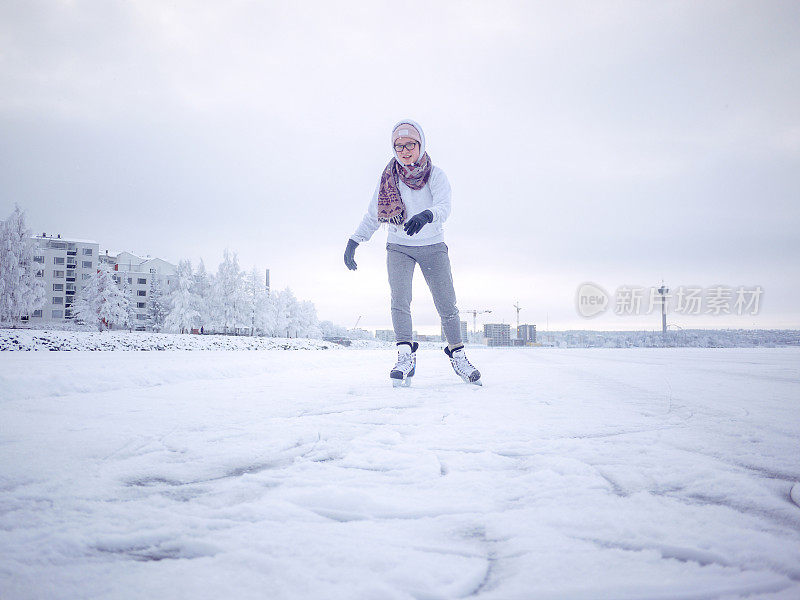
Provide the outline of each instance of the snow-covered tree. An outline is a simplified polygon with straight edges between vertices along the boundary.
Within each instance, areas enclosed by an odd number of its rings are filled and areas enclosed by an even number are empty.
[[[137,319],[136,304],[133,294],[133,290],[128,280],[128,274],[124,272],[116,274],[120,281],[118,285],[123,296],[126,300],[126,314],[124,322],[120,324],[122,326],[131,330],[137,326]]]
[[[326,320],[319,323],[320,330],[323,337],[347,337],[348,333],[346,328],[342,326],[336,325],[331,321]]]
[[[217,329],[221,329],[227,334],[229,330],[235,332],[240,328],[247,327],[250,322],[247,307],[247,301],[244,288],[244,274],[240,271],[237,254],[225,249],[223,261],[219,266],[213,288],[214,324]]]
[[[200,327],[208,328],[212,325],[213,301],[213,279],[207,272],[203,261],[201,258],[198,266],[193,275],[190,290],[196,300],[195,308],[199,315],[195,326]]]
[[[277,322],[277,309],[275,295],[267,292],[262,299],[261,304],[256,313],[256,323],[257,329],[261,331],[264,335],[276,336]]]
[[[322,338],[322,332],[320,327],[315,306],[312,301],[301,301],[298,306],[298,336],[309,338]]]
[[[198,299],[192,291],[193,275],[191,261],[183,260],[179,262],[177,273],[177,285],[170,297],[171,310],[167,316],[164,325],[167,330],[183,333],[189,331],[197,325],[200,315],[197,308],[199,304]]]
[[[253,335],[263,335],[271,333],[274,329],[275,324],[274,303],[270,297],[266,289],[264,276],[258,268],[254,267],[248,274],[246,280],[245,290],[247,298],[247,305],[250,316],[250,325]]]
[[[297,300],[292,291],[288,287],[275,295],[276,315],[276,320],[275,335],[282,337],[291,337],[293,333],[296,337],[299,323],[299,308]]]
[[[77,322],[96,327],[101,331],[105,328],[124,326],[128,319],[129,301],[117,285],[113,278],[112,272],[108,265],[101,263],[96,271],[87,281],[85,286],[78,292],[77,297],[73,310]]]
[[[102,329],[99,317],[99,310],[98,289],[97,274],[93,273],[77,291],[73,304],[72,312],[75,323],[97,328]]]
[[[31,315],[34,311],[43,307],[45,299],[44,282],[35,276],[36,270],[34,261],[35,247],[31,231],[26,228],[24,212],[16,205],[14,210],[5,222],[0,222],[0,322],[17,323],[21,317]]]
[[[168,312],[168,308],[165,296],[162,289],[161,280],[156,273],[151,274],[147,305],[148,309],[148,317],[147,322],[149,327],[154,331],[158,332],[164,327],[164,323]]]

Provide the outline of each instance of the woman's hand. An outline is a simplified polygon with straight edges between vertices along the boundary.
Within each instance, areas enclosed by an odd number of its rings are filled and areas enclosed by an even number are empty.
[[[427,209],[410,218],[403,226],[407,235],[411,236],[419,232],[424,225],[433,221],[433,212]]]
[[[349,238],[347,245],[344,255],[344,261],[348,269],[353,270],[357,270],[357,265],[354,259],[355,248],[360,244]]]

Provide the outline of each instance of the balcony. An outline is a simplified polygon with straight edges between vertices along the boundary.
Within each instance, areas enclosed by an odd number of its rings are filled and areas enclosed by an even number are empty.
[[[68,250],[67,252],[67,256],[77,256],[77,250]]]
[[[75,283],[76,279],[74,276],[72,277],[68,277],[67,276],[66,281],[71,283]]]

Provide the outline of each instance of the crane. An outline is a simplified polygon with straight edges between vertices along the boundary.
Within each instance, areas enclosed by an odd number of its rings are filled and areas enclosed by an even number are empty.
[[[362,317],[363,316],[359,315],[357,320],[353,328],[355,330],[357,327]]]
[[[473,317],[473,333],[477,333],[477,314],[491,313],[493,311],[489,310],[468,309],[463,312],[467,313],[471,313]]]
[[[517,331],[519,331],[519,314],[522,309],[523,308],[519,306],[519,301],[518,301],[513,305],[516,310],[516,319]]]

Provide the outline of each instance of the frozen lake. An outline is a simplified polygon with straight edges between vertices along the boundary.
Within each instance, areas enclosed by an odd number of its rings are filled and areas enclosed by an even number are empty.
[[[128,352],[5,352],[0,355],[0,598],[417,599],[625,599],[800,598],[800,508],[789,499],[793,482],[800,481],[800,349],[469,349],[468,356],[483,373],[484,388],[462,384],[439,349],[421,349],[412,388],[393,389],[387,375],[395,357],[394,349]]]

